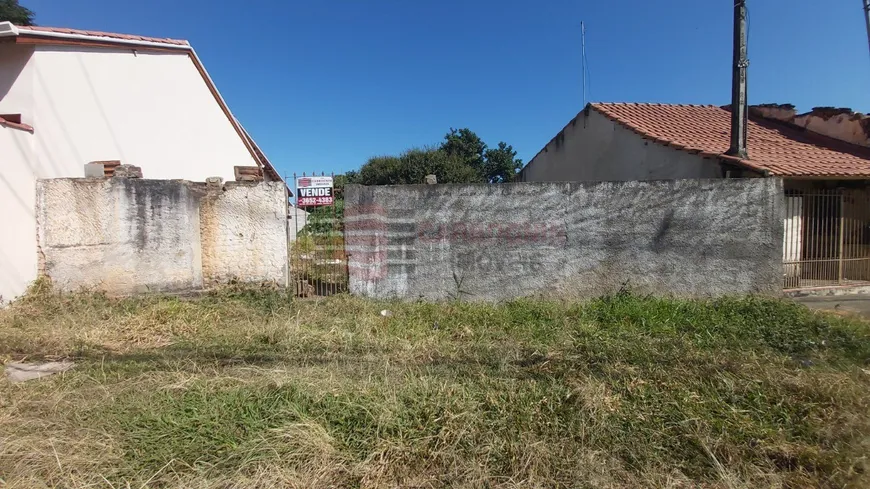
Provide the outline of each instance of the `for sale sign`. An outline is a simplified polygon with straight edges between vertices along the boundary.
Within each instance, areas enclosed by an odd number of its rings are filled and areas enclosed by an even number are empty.
[[[297,197],[297,207],[306,207],[330,205],[334,204],[333,183],[333,177],[329,176],[315,176],[307,177],[303,176],[296,179]]]

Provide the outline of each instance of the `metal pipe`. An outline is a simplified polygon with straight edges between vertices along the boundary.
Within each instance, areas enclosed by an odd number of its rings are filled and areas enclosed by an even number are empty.
[[[870,0],[862,0],[866,26],[868,38],[868,46],[870,46]]]
[[[747,84],[748,51],[747,44],[747,17],[746,0],[734,0],[733,39],[732,88],[731,113],[731,141],[729,149],[725,154],[744,159],[748,158],[747,149],[747,135],[748,113]]]

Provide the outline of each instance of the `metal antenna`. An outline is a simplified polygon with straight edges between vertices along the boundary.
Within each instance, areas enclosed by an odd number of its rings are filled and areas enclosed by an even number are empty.
[[[583,100],[583,107],[587,106],[587,75],[586,60],[585,37],[585,23],[581,21],[581,60]],[[863,0],[866,2],[870,2],[870,0]]]
[[[863,0],[863,7],[865,18],[867,32],[868,38],[868,45],[870,45],[870,0]]]

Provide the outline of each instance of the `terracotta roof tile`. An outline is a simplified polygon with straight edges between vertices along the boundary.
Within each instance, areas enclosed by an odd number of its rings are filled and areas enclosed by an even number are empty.
[[[165,38],[160,38],[123,34],[86,30],[38,26],[17,26],[20,31],[30,31],[35,33],[44,32],[49,32],[90,36],[112,39],[140,41],[181,46],[189,46],[188,42],[184,40]]]
[[[592,107],[600,113],[646,138],[682,150],[699,153],[704,156],[732,159],[746,166],[778,176],[827,177],[870,177],[870,149],[811,133],[799,127],[752,117],[747,128],[749,158],[743,160],[724,155],[730,145],[730,112],[720,107],[709,105],[678,105],[619,103],[593,103]]]

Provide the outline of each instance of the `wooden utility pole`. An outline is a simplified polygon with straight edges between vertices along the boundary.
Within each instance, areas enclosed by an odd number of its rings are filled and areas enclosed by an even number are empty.
[[[731,109],[731,138],[730,147],[726,154],[744,159],[748,157],[747,152],[747,131],[748,113],[747,90],[747,68],[749,63],[747,56],[747,19],[746,0],[734,0],[733,32],[732,94]]]

